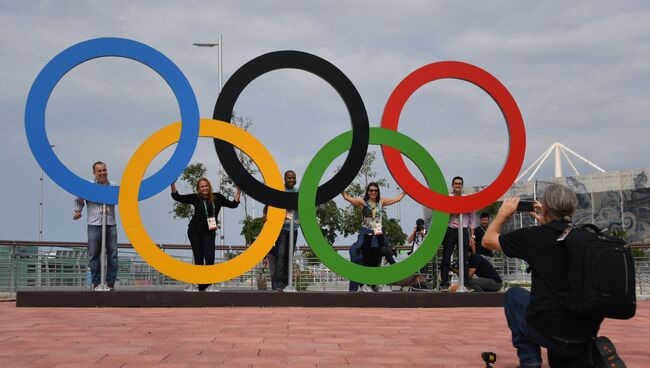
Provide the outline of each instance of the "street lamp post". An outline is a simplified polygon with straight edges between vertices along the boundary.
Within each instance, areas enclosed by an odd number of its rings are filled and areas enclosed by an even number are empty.
[[[193,43],[194,46],[199,47],[204,47],[211,48],[217,46],[218,54],[218,72],[219,86],[218,93],[220,94],[222,87],[223,76],[222,63],[222,35],[219,35],[217,43]],[[221,231],[220,238],[222,247],[226,246],[225,245],[225,232],[224,211],[221,211],[220,215]],[[219,160],[218,165],[218,177],[219,185],[220,187],[222,182],[221,169],[221,165]]]
[[[397,219],[401,226],[401,201],[400,201],[398,202],[397,203]],[[396,189],[396,196],[399,196],[400,194],[400,189],[399,185]]]
[[[40,189],[39,212],[39,242],[42,242],[43,238],[43,218],[44,196],[44,172],[42,167],[41,166],[40,173]],[[52,148],[56,147],[54,145],[50,145],[51,149]]]

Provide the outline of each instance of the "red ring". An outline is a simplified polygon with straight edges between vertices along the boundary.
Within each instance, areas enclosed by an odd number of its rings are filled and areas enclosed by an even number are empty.
[[[416,70],[410,74],[399,83],[389,98],[382,117],[381,127],[397,130],[401,112],[406,102],[415,91],[426,83],[445,78],[451,78],[463,80],[474,84],[482,89],[494,99],[504,115],[508,129],[509,139],[509,149],[506,161],[503,169],[499,175],[490,185],[479,192],[468,196],[455,197],[435,192],[424,186],[410,173],[399,151],[393,148],[382,145],[382,151],[387,165],[393,177],[403,190],[418,202],[432,209],[449,213],[465,213],[481,209],[497,201],[513,184],[523,164],[525,154],[526,140],[524,123],[519,109],[514,99],[505,87],[493,76],[486,71],[470,64],[452,61],[445,61],[426,65]]]

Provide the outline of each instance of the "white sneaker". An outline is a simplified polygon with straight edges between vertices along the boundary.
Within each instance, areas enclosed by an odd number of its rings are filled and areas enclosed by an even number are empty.
[[[216,285],[213,284],[209,286],[206,290],[206,292],[220,292],[219,288],[218,290],[216,286]]]
[[[198,290],[194,284],[188,284],[186,288],[183,289],[184,292],[198,292]]]

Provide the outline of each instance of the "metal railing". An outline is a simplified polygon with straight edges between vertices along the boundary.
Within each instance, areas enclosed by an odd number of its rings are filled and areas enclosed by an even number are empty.
[[[90,275],[87,265],[87,243],[6,241],[0,240],[0,293],[13,293],[18,290],[55,289],[91,289]],[[119,263],[117,287],[121,290],[128,289],[156,289],[163,290],[185,289],[188,285],[158,272],[143,260],[130,244],[119,244]],[[293,283],[296,290],[331,291],[339,291],[348,290],[349,281],[333,272],[324,265],[303,245],[298,249],[294,258],[294,276]],[[530,286],[530,274],[525,272],[527,265],[522,260],[505,257],[501,252],[494,257],[495,269],[503,277],[505,287],[516,285]],[[214,285],[219,290],[258,290],[257,281],[263,266],[259,264],[244,274],[233,279]],[[637,295],[650,295],[650,256],[635,257]],[[160,244],[161,250],[184,262],[192,263],[192,256],[181,254],[184,250],[189,255],[190,245]],[[221,262],[246,249],[246,246],[217,246],[217,262]],[[437,282],[440,266],[441,252],[427,265],[427,279]],[[406,252],[411,247],[398,247],[398,253],[395,258],[398,262],[407,257]],[[333,246],[341,255],[347,258],[349,246]],[[634,248],[649,249],[650,244],[633,245]],[[270,287],[270,278],[267,271],[265,276]]]

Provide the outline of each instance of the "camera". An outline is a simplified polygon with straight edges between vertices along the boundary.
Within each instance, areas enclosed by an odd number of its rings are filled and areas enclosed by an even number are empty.
[[[416,224],[416,231],[419,232],[423,231],[424,229],[424,220],[420,219],[417,219]]]
[[[533,212],[534,210],[534,201],[532,200],[520,200],[517,207],[517,212]]]
[[[481,355],[482,360],[483,360],[486,365],[486,367],[491,367],[491,363],[492,364],[496,362],[496,354],[492,352],[482,352]]]

